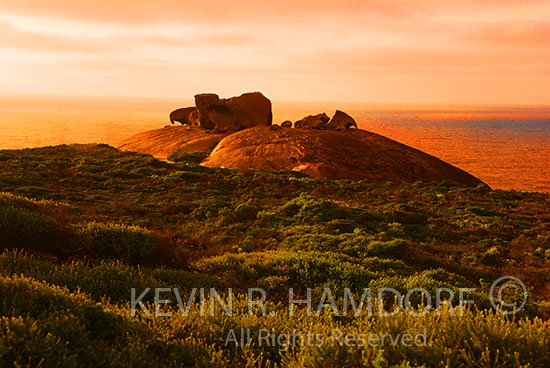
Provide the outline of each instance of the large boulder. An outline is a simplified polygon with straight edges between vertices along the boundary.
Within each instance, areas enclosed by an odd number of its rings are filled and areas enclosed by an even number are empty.
[[[229,108],[222,102],[218,95],[209,93],[201,94],[195,95],[195,102],[199,115],[200,127],[207,129],[216,129],[219,127],[227,127],[230,125],[234,125],[234,120],[233,115]],[[218,130],[225,131],[222,128]],[[232,130],[230,129],[224,129],[227,130]]]
[[[291,128],[292,126],[292,122],[289,120],[284,121],[281,125],[283,127],[287,128]]]
[[[316,115],[310,115],[300,120],[295,122],[294,126],[295,128],[316,129],[324,129],[330,119],[325,113]]]
[[[259,92],[252,92],[243,94],[237,97],[232,97],[228,99],[224,100],[234,114],[237,123],[241,125],[241,129],[257,126],[268,126],[272,124],[272,108],[271,101]]]
[[[351,116],[344,112],[339,110],[336,110],[335,114],[325,127],[328,130],[339,130],[341,131],[349,129],[353,127],[357,129],[358,127],[356,122]]]
[[[214,129],[215,132],[220,132],[236,131],[256,126],[269,126],[272,122],[272,118],[271,101],[259,92],[254,92],[250,93],[246,93],[240,96],[221,100],[217,94],[197,94],[195,97],[195,102],[201,127],[208,129]]]
[[[170,114],[170,121],[173,125],[176,121],[183,125],[194,126],[199,126],[199,120],[198,111],[196,107],[185,107],[187,108],[182,108],[174,110]]]

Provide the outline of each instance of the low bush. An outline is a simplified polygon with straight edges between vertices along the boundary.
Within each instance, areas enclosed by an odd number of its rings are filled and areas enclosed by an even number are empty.
[[[47,214],[48,210],[44,205],[38,202],[4,193],[0,193],[0,248],[12,249],[21,248],[37,252],[54,254],[60,256],[70,253],[70,247],[73,236],[72,229],[59,223],[56,219]]]
[[[66,288],[72,292],[80,291],[96,301],[100,301],[105,298],[114,303],[128,303],[131,293],[131,287],[142,291],[146,288],[165,287],[179,288],[183,291],[196,287],[221,287],[225,284],[215,276],[175,269],[142,267],[133,267],[117,261],[103,261],[96,263],[81,261],[74,261],[70,263],[56,265],[18,251],[11,251],[0,254],[0,268],[8,275],[24,275],[30,278]]]
[[[471,188],[449,183],[387,183],[374,180],[318,180],[294,172],[209,168],[197,165],[198,157],[180,157],[169,163],[136,153],[122,152],[105,145],[68,145],[0,152],[0,206],[0,247],[12,250],[0,256],[0,366],[42,367],[73,366],[319,367],[352,366],[546,367],[550,366],[549,337],[550,229],[550,194]],[[417,319],[401,312],[391,317],[334,315],[329,311],[310,319],[301,308],[294,317],[287,314],[289,286],[300,299],[309,287],[313,289],[313,303],[318,302],[324,288],[332,288],[339,304],[343,289],[369,288],[374,296],[379,288],[393,287],[403,293],[416,286],[432,292],[440,286],[452,289],[475,286],[474,304],[462,317],[431,313]],[[250,327],[253,334],[264,328],[282,333],[311,331],[329,334],[335,328],[351,334],[419,333],[427,329],[430,344],[423,346],[301,346],[291,349],[254,344],[244,346],[224,345],[229,330]],[[173,312],[173,318],[132,317],[128,308],[130,287],[141,289],[149,287],[181,288],[185,297],[193,287],[233,288],[236,308],[233,315],[200,316],[195,310],[183,317],[174,303],[164,307]],[[514,275],[527,284],[529,295],[525,308],[512,318],[493,314],[487,296],[492,281],[502,275]],[[267,291],[273,316],[247,315],[244,291],[249,287],[262,287]],[[521,289],[508,288],[506,296],[521,302]],[[416,293],[410,303],[418,306],[424,299]],[[395,301],[390,293],[384,300],[389,307]],[[144,300],[150,303],[154,294],[150,293]]]
[[[207,153],[203,152],[196,152],[192,153],[184,152],[175,152],[170,154],[167,159],[172,162],[188,164],[198,164],[204,160],[208,155]]]
[[[159,251],[159,245],[153,233],[146,229],[136,226],[130,226],[121,224],[89,222],[78,227],[77,232],[87,245],[89,250],[99,258],[106,258],[117,259],[122,261],[136,264],[137,263],[145,262]]]
[[[339,214],[338,207],[329,201],[323,199],[317,198],[305,193],[301,193],[299,196],[292,199],[279,208],[279,213],[284,216],[292,217],[294,220],[302,222],[309,222],[328,221],[337,218]]]

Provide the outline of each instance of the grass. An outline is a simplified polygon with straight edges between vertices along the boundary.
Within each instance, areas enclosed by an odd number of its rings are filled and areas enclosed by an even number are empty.
[[[550,326],[548,320],[550,305],[550,194],[470,188],[448,183],[397,184],[371,181],[318,180],[297,173],[203,168],[193,154],[174,156],[169,164],[141,154],[123,153],[105,145],[68,145],[24,150],[0,151],[0,288],[0,365],[28,367],[87,366],[159,366],[412,367],[517,367],[550,365]],[[289,288],[302,297],[310,287],[314,300],[319,300],[325,288],[331,288],[340,304],[344,288],[377,290],[388,286],[403,292],[421,286],[433,294],[441,286],[456,291],[463,287],[475,288],[475,304],[462,316],[431,312],[419,318],[401,312],[391,317],[365,316],[338,317],[328,312],[308,318],[303,308],[290,318],[286,312]],[[186,296],[195,288],[233,289],[237,306],[234,315],[199,316],[194,308],[187,317],[175,312],[171,319],[130,314],[130,288],[178,288]],[[224,344],[229,330],[250,327],[255,334],[264,328],[282,333],[316,331],[326,337],[334,330],[351,334],[428,333],[429,346],[299,346],[287,349],[281,344],[260,347],[258,341],[244,347]],[[487,294],[492,281],[502,275],[517,276],[529,287],[527,307],[513,318],[492,312]],[[248,287],[265,288],[274,316],[248,315],[243,304]],[[417,294],[410,302],[421,308],[424,298]],[[144,301],[152,304],[152,293]]]

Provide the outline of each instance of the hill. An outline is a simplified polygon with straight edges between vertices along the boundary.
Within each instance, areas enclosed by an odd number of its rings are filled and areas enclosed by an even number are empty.
[[[362,180],[367,178],[376,180],[398,182],[432,181],[437,182],[446,181],[473,186],[482,184],[481,180],[441,160],[415,149],[380,135],[363,130],[353,129],[342,131],[310,129],[271,129],[267,127],[254,127],[230,135],[222,139],[201,165],[211,167],[248,168],[270,170],[294,170],[303,172],[311,176],[321,178]]]
[[[448,366],[546,367],[550,365],[550,246],[550,194],[492,190],[484,186],[471,187],[447,182],[393,183],[368,179],[351,181],[310,178],[298,172],[210,168],[183,161],[173,163],[160,161],[148,155],[119,151],[106,145],[65,145],[53,147],[0,151],[0,366],[44,367],[123,367],[146,366],[244,367],[377,367]],[[315,309],[325,288],[333,290],[341,307],[343,289],[377,291],[388,286],[403,293],[418,286],[435,295],[436,288],[444,287],[459,295],[459,288],[476,288],[469,296],[475,303],[459,316],[456,302],[452,302],[454,314],[445,308],[416,317],[403,311],[388,317],[367,314],[340,316],[329,310],[308,317],[306,309],[297,307],[294,316],[288,316],[289,287],[301,299],[310,288]],[[257,339],[245,347],[225,344],[229,331],[244,328],[256,333],[262,328],[282,334],[313,331],[327,335],[337,329],[346,334],[428,334],[426,345],[336,345],[288,347],[284,336],[272,345],[259,345]],[[185,303],[193,288],[212,288],[234,291],[235,313],[200,316],[199,303],[193,303],[189,315],[181,315],[173,295],[165,291],[160,296],[172,299],[172,304],[159,306],[172,317],[147,316],[143,311],[133,316],[130,307],[130,289],[177,288]],[[503,275],[518,276],[527,286],[530,294],[524,309],[512,318],[493,312],[488,298],[492,281]],[[263,316],[256,310],[249,316],[245,302],[247,288],[262,287],[267,293],[266,307],[275,315]],[[426,298],[416,293],[410,303],[421,311]],[[152,290],[143,300],[150,311],[154,310]],[[394,299],[382,299],[389,308]]]
[[[165,159],[171,154],[177,152],[199,152],[210,153],[221,139],[229,134],[227,133],[214,133],[210,130],[195,127],[185,126],[168,127],[142,132],[128,138],[121,142],[118,147],[121,151],[132,151],[150,154],[159,159]]]
[[[130,151],[150,154],[159,159],[165,159],[175,152],[194,153],[199,152],[209,154],[201,164],[208,167],[222,167],[248,169],[281,170],[292,170],[302,172],[312,177],[322,178],[358,180],[368,178],[376,180],[399,182],[432,181],[436,182],[447,181],[472,186],[483,184],[481,180],[462,170],[430,155],[380,135],[360,129],[351,129],[343,131],[330,130],[264,127],[260,126],[246,129],[236,132],[214,133],[210,130],[185,126],[158,129],[140,133],[125,140],[118,148],[124,151]]]

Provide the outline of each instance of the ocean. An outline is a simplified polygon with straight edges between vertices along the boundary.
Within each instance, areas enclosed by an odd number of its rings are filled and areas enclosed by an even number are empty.
[[[550,107],[501,107],[379,106],[364,104],[310,104],[273,101],[274,122],[279,123],[288,119],[293,121],[309,114],[326,113],[331,116],[336,108],[346,111],[356,119],[360,128],[380,134],[438,157],[475,175],[495,189],[507,189],[550,192]],[[193,105],[192,100],[166,100],[119,98],[0,96],[0,149],[14,149],[73,143],[105,143],[115,146],[122,140],[136,133],[169,125],[168,114],[175,108]]]

